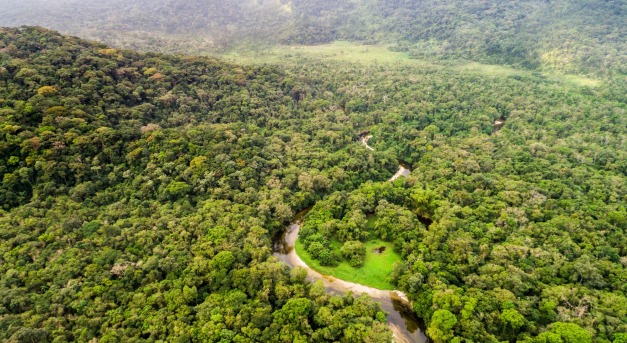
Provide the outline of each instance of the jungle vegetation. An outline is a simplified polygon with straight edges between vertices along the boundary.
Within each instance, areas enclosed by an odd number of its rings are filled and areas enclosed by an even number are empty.
[[[332,120],[324,114],[331,100],[321,88],[316,89],[275,69],[234,66],[208,58],[186,58],[121,51],[38,28],[0,29],[0,172],[3,181],[0,190],[0,340],[12,342],[114,342],[127,341],[280,342],[389,340],[391,336],[380,307],[367,297],[329,296],[321,285],[305,282],[305,270],[291,270],[272,259],[271,237],[292,219],[295,210],[309,205],[328,190],[351,189],[370,178],[388,178],[395,165],[394,156],[382,153],[375,159],[353,144],[355,129],[346,121]]]
[[[297,211],[314,206],[303,225],[303,242],[308,250],[335,240],[343,245],[316,256],[360,265],[361,245],[374,237],[390,243],[401,257],[388,282],[408,294],[415,312],[426,321],[428,335],[436,342],[625,342],[627,338],[627,86],[619,62],[610,62],[606,73],[596,63],[577,63],[573,70],[596,72],[602,81],[595,87],[557,81],[535,72],[503,75],[484,74],[443,66],[400,64],[361,64],[305,58],[279,65],[239,65],[208,57],[177,56],[118,49],[35,27],[0,29],[0,340],[12,342],[166,341],[187,342],[383,342],[392,340],[382,309],[368,297],[328,295],[320,284],[310,284],[303,269],[290,270],[272,256],[272,237],[283,230]],[[387,183],[401,159],[413,169],[411,176]],[[409,53],[419,38],[400,37],[396,48]],[[479,48],[474,57],[499,63],[507,54],[490,55]],[[373,152],[356,142],[359,133],[368,129]],[[533,68],[526,58],[502,62]],[[604,2],[620,17],[622,3]],[[620,56],[623,40],[612,41]],[[373,227],[362,219],[377,216]],[[329,36],[342,38],[340,29]]]

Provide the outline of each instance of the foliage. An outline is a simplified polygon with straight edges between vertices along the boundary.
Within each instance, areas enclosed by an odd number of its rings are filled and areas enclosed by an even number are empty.
[[[376,160],[368,157],[356,144],[351,148],[356,129],[349,123],[340,124],[328,108],[323,89],[273,69],[240,67],[207,58],[179,57],[119,51],[38,28],[0,29],[0,256],[0,340],[24,342],[155,341],[247,342],[252,341],[364,341],[366,336],[388,341],[392,338],[382,311],[371,299],[327,295],[321,285],[307,283],[304,270],[290,270],[272,257],[270,238],[292,218],[294,211],[307,206],[328,191],[351,189],[375,175],[382,180],[392,174],[394,158],[383,154]]]
[[[541,334],[536,338],[536,342],[554,342],[561,343],[559,342],[568,343],[588,343],[592,342],[592,337],[590,333],[573,323],[561,323],[554,323],[549,331]]]
[[[340,250],[344,258],[349,261],[349,264],[354,267],[359,267],[363,265],[366,253],[366,249],[363,243],[359,241],[347,241],[341,246]]]
[[[450,311],[442,309],[435,311],[431,319],[428,331],[429,336],[437,343],[444,342],[448,342],[454,337],[452,329],[457,322],[457,318]]]
[[[603,342],[626,330],[625,261],[625,178],[627,157],[621,143],[626,133],[624,83],[618,80],[607,82],[604,89],[594,90],[533,79],[478,77],[404,66],[396,68],[372,67],[369,72],[343,65],[335,80],[346,80],[342,89],[351,101],[363,104],[354,114],[374,137],[368,142],[378,151],[392,151],[415,167],[406,185],[379,184],[365,185],[353,193],[337,193],[317,204],[306,219],[301,232],[302,239],[318,239],[324,247],[332,235],[344,235],[346,240],[365,236],[363,216],[376,210],[394,209],[391,213],[406,214],[415,221],[399,240],[391,229],[390,236],[405,263],[394,274],[396,284],[414,298],[414,310],[429,323],[435,310],[446,309],[459,319],[453,330],[455,337],[484,341],[511,340],[538,335],[553,322],[574,322],[592,334],[594,341]],[[396,226],[402,216],[388,215],[389,220],[376,220],[377,236]],[[505,121],[504,127],[495,133],[494,120]],[[316,72],[312,66],[291,68]],[[332,69],[330,63],[316,62]],[[353,211],[360,207],[363,217]],[[383,199],[388,203],[379,209]]]
[[[366,253],[364,243],[379,239],[392,242],[407,240],[412,229],[417,228],[418,220],[408,211],[403,211],[397,204],[402,204],[409,200],[400,195],[390,196],[392,192],[389,185],[384,185],[367,183],[349,195],[342,193],[334,193],[326,199],[318,202],[307,215],[300,231],[300,236],[304,249],[323,266],[336,266],[341,262],[335,259],[333,264],[329,264],[325,257],[340,255],[353,267],[359,267],[363,264]],[[367,215],[374,216],[373,224],[368,225]],[[368,273],[369,269],[364,267],[362,273]],[[376,253],[370,257],[376,259]]]

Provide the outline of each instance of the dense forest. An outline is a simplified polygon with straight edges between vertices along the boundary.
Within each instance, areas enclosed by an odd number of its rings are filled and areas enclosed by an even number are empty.
[[[305,219],[301,233],[305,245],[322,263],[332,265],[343,259],[359,261],[359,243],[375,237],[394,243],[404,262],[396,268],[392,281],[414,300],[414,309],[421,318],[429,318],[427,332],[435,342],[461,342],[468,339],[479,342],[623,342],[627,335],[627,242],[625,234],[627,227],[627,114],[627,91],[624,79],[611,80],[595,90],[553,83],[541,78],[513,76],[502,78],[462,75],[444,70],[418,69],[402,65],[394,68],[375,66],[369,72],[362,67],[335,69],[333,83],[345,83],[342,88],[348,100],[344,109],[361,115],[358,120],[371,128],[369,144],[377,151],[390,151],[412,166],[413,172],[406,182],[365,184],[353,193],[339,192],[317,203]],[[311,75],[334,67],[330,64],[315,67],[301,66],[299,72]],[[347,245],[333,251],[333,240]],[[369,226],[369,215],[377,219]]]
[[[184,58],[120,51],[37,28],[0,29],[0,173],[2,178],[0,221],[0,340],[20,342],[86,342],[96,338],[103,342],[167,340],[171,341],[238,342],[261,341],[287,342],[324,341],[384,341],[390,339],[384,314],[370,298],[328,296],[319,285],[306,283],[302,270],[290,270],[272,259],[270,237],[292,218],[293,210],[307,206],[327,190],[350,189],[372,177],[386,179],[394,168],[394,157],[381,153],[375,158],[353,144],[355,128],[326,119],[322,109],[329,105],[322,92],[275,70],[239,67],[205,58]]]
[[[260,42],[268,44],[320,44],[340,39],[389,46],[395,50],[410,52],[415,58],[464,59],[530,68],[554,69],[570,73],[610,74],[627,72],[626,41],[627,27],[624,23],[627,12],[627,3],[620,0],[554,0],[508,1],[446,0],[428,1],[406,0],[220,0],[165,1],[128,0],[0,0],[0,25],[40,25],[121,47],[151,51],[205,54],[235,47],[259,46]]]
[[[324,249],[331,238],[352,242],[345,249],[317,256],[354,259],[359,266],[359,244],[372,235],[392,243],[403,258],[390,281],[407,294],[433,342],[626,342],[627,338],[627,83],[616,74],[595,88],[547,80],[540,75],[494,77],[439,67],[369,65],[303,60],[281,69],[273,66],[241,66],[206,57],[183,57],[116,49],[34,27],[0,30],[0,340],[12,342],[166,341],[187,342],[391,342],[384,311],[369,297],[328,295],[320,283],[308,283],[304,269],[289,269],[272,256],[271,236],[282,232],[297,211],[314,206],[304,220],[303,237],[306,245]],[[387,183],[400,159],[413,169],[410,177]],[[370,130],[373,152],[356,142],[359,132]],[[364,221],[371,214],[378,216],[370,233]]]

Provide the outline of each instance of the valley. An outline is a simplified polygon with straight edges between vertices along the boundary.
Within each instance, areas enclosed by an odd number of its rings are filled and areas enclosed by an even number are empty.
[[[0,342],[39,342],[356,342],[625,343],[627,338],[627,84],[624,2],[593,0],[470,1],[288,0],[242,1],[0,0],[0,37]]]

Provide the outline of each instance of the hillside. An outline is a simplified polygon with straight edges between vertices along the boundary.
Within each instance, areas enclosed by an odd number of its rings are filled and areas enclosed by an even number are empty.
[[[303,269],[290,270],[273,255],[273,237],[283,232],[298,211],[313,207],[303,220],[302,245],[322,265],[345,263],[347,251],[371,239],[381,239],[401,257],[387,282],[407,294],[415,314],[426,322],[426,332],[434,342],[622,343],[627,333],[627,85],[621,77],[602,80],[594,84],[549,78],[537,72],[470,70],[451,64],[357,63],[340,59],[319,59],[306,55],[282,59],[280,68],[269,64],[242,66],[207,57],[184,57],[115,49],[37,27],[0,29],[0,340],[12,342],[119,341],[240,342],[390,342],[392,337],[380,305],[368,297],[329,295],[320,283],[307,283]],[[412,167],[410,176],[387,183],[401,160]],[[359,132],[369,131],[371,151],[357,141]]]
[[[626,72],[626,26],[627,4],[623,1],[545,0],[515,1],[440,0],[434,1],[400,0],[395,1],[369,0],[360,1],[346,0],[335,1],[289,0],[243,1],[239,0],[217,1],[196,0],[183,3],[171,0],[157,2],[143,0],[121,1],[33,0],[27,1],[1,0],[0,5],[5,9],[0,15],[0,25],[40,25],[122,47],[153,51],[203,54],[219,52],[236,47],[246,47],[280,43],[309,45],[332,42],[338,39],[390,46],[395,50],[408,51],[417,58],[438,59],[461,59],[512,65],[527,68],[554,69],[569,73],[610,74]]]
[[[323,108],[308,95],[316,90],[275,70],[240,67],[205,58],[182,58],[117,50],[38,28],[0,29],[0,260],[0,340],[14,342],[86,342],[96,338],[103,342],[171,340],[182,341],[271,341],[283,336],[290,342],[319,336],[321,341],[370,336],[386,341],[389,336],[384,314],[371,299],[329,296],[320,285],[306,284],[302,271],[290,271],[272,258],[271,238],[299,209],[313,202],[326,189],[350,189],[372,177],[388,178],[395,163],[383,153],[375,161],[353,143],[355,127],[331,122],[316,114]],[[333,333],[327,329],[326,321],[338,322]]]

